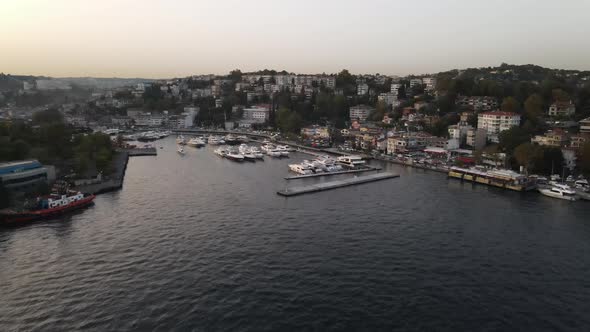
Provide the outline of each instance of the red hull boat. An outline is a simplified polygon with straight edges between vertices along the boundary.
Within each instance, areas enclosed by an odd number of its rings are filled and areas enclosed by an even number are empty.
[[[55,195],[39,200],[38,206],[41,208],[21,212],[13,211],[4,211],[0,212],[0,225],[14,225],[24,223],[41,219],[45,219],[59,216],[88,206],[92,204],[95,197],[95,195],[87,195],[77,192],[70,196],[66,195],[63,195],[59,198]]]

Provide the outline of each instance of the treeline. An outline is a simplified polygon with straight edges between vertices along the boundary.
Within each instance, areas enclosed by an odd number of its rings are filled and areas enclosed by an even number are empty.
[[[110,162],[113,156],[114,150],[109,136],[99,133],[87,135],[76,133],[73,128],[65,124],[60,113],[54,109],[34,113],[32,125],[21,121],[0,123],[0,161],[8,161],[30,159],[36,159],[43,163],[64,167],[70,166],[80,174],[93,169],[106,173],[110,172]]]

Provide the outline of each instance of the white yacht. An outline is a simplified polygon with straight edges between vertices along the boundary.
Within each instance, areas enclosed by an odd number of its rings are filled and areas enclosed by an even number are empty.
[[[302,175],[306,175],[313,174],[313,171],[309,168],[306,166],[302,164],[289,164],[289,169],[293,172]]]
[[[279,146],[276,146],[275,151],[276,151],[280,152],[281,156],[285,156],[285,157],[289,156],[289,150],[288,146],[281,145],[277,145]]]
[[[205,146],[205,143],[202,138],[198,137],[193,137],[195,138],[191,138],[187,143],[187,145],[194,147],[201,147]]]
[[[250,153],[254,155],[256,159],[263,159],[264,157],[264,156],[261,151],[257,148],[255,147],[251,147],[250,149]]]
[[[214,153],[221,157],[225,157],[227,155],[228,151],[225,149],[221,147],[220,147],[216,149],[215,148]]]
[[[208,139],[209,144],[214,145],[221,145],[225,144],[225,140],[221,137],[220,136],[216,136],[210,135]]]
[[[343,171],[342,170],[342,166],[338,164],[337,163],[336,159],[333,158],[325,155],[321,155],[316,158],[316,161],[324,166],[326,171],[331,172]]]
[[[578,198],[575,191],[572,188],[565,184],[557,184],[553,183],[550,187],[542,188],[538,189],[540,193],[546,196],[571,201],[576,201]]]
[[[182,146],[180,144],[177,149],[177,152],[182,155],[186,154],[185,153],[185,152]]]
[[[341,156],[337,158],[338,162],[342,164],[347,167],[353,168],[363,166],[365,165],[365,161],[359,156],[355,156],[351,155],[352,156]]]
[[[176,143],[179,145],[185,145],[186,143],[185,139],[183,135],[181,135],[176,138]]]
[[[238,150],[234,148],[230,148],[225,156],[227,158],[234,161],[238,161],[239,162],[244,161],[244,155],[238,152]]]

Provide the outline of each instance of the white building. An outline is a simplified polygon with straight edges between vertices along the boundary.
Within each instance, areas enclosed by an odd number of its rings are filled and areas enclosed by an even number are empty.
[[[397,94],[395,94],[390,92],[388,93],[382,93],[378,95],[378,100],[381,101],[390,106],[393,106],[398,100]]]
[[[460,125],[452,125],[448,127],[449,138],[458,140],[459,144],[466,142],[467,135],[469,130],[474,128],[468,125],[464,126]]]
[[[575,110],[575,106],[571,100],[567,102],[559,101],[554,103],[550,105],[548,113],[549,116],[570,116],[574,114],[576,109]]]
[[[184,116],[183,123],[184,128],[189,128],[193,127],[195,118],[198,114],[200,109],[199,107],[191,106],[186,106],[188,107],[184,107],[184,111],[182,115]]]
[[[411,79],[410,82],[410,88],[412,88],[416,86],[421,85],[423,84],[421,79]]]
[[[394,83],[390,85],[392,86],[391,87],[390,92],[395,95],[399,95],[399,91],[401,87],[401,84],[399,83]]]
[[[357,85],[357,95],[364,95],[368,94],[369,90],[369,88],[368,84],[364,83],[361,83]]]
[[[478,114],[478,129],[485,129],[487,133],[488,138],[493,142],[498,143],[499,141],[498,135],[501,132],[520,125],[521,116],[515,113],[498,111],[491,112],[486,112]]]
[[[349,114],[350,120],[354,120],[358,119],[361,121],[365,121],[371,112],[375,109],[371,107],[366,105],[358,105],[356,106],[350,107]]]
[[[422,79],[422,84],[426,85],[425,86],[425,90],[428,91],[434,91],[436,87],[436,78],[432,77],[426,77]]]
[[[243,113],[243,119],[246,120],[251,120],[255,122],[256,123],[262,123],[266,122],[269,118],[270,111],[269,107],[265,106],[263,106],[257,105],[259,106],[255,106],[248,108],[244,108]]]

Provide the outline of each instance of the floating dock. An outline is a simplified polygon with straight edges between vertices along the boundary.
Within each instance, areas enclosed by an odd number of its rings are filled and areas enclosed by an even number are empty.
[[[284,178],[287,180],[294,180],[298,179],[311,178],[323,176],[339,175],[344,174],[349,174],[365,172],[372,171],[378,171],[382,169],[378,167],[367,167],[365,168],[359,169],[355,169],[340,171],[330,172],[315,173],[313,174],[303,175],[289,176]]]
[[[399,174],[387,173],[378,173],[360,177],[356,177],[328,182],[320,183],[312,185],[305,186],[293,187],[281,191],[277,191],[278,195],[289,197],[298,195],[329,190],[359,184],[372,182],[399,177]]]

